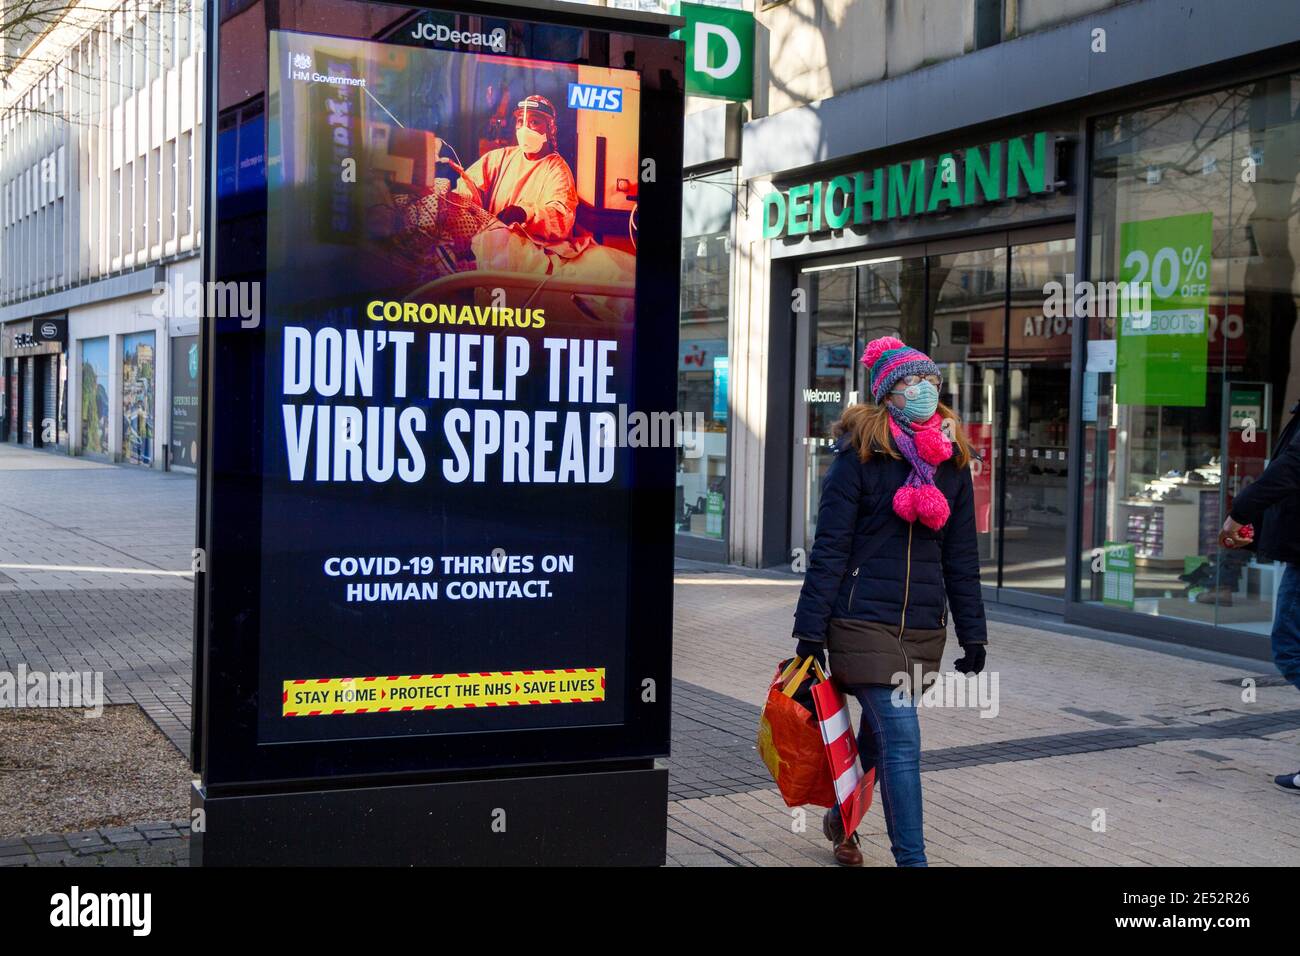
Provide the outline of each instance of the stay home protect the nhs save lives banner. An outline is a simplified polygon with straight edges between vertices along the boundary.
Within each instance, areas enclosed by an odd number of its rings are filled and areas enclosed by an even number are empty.
[[[602,161],[607,183],[637,182],[639,76],[623,70],[273,32],[268,125],[268,245],[263,512],[263,633],[276,636],[261,649],[259,738],[267,742],[620,723],[624,714],[629,454],[615,439],[632,381],[636,240],[626,225],[596,235],[579,224],[576,181]]]

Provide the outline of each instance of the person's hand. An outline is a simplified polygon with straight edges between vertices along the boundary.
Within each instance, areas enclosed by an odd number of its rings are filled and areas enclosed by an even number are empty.
[[[801,659],[812,656],[824,672],[826,668],[826,653],[824,643],[800,638],[796,646],[796,656]]]
[[[1241,534],[1242,525],[1229,516],[1223,524],[1219,538],[1220,546],[1229,549],[1234,549],[1246,543],[1247,536]]]
[[[969,675],[978,674],[984,669],[986,661],[986,646],[982,644],[962,645],[964,654],[954,662],[954,667],[958,672]]]
[[[527,214],[524,209],[517,205],[510,205],[501,210],[497,217],[503,224],[509,225],[520,224],[525,222],[527,218]]]

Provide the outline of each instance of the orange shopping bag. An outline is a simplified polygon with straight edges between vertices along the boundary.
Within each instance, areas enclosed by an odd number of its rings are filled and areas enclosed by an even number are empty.
[[[801,661],[797,658],[781,663],[770,686],[759,724],[758,750],[788,806],[814,805],[831,808],[835,803],[835,788],[818,720],[809,708],[794,698],[807,679],[810,665],[814,668],[817,680],[825,683],[826,677],[811,656]]]

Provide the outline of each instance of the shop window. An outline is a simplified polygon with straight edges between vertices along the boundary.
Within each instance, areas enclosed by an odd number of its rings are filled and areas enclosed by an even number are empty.
[[[1000,43],[1003,38],[1004,0],[974,0],[974,41],[976,49],[982,49]]]
[[[121,384],[122,400],[121,445],[120,452],[122,460],[132,464],[151,465],[153,460],[155,364],[155,332],[140,332],[122,336],[122,363]]]
[[[678,410],[683,416],[682,441],[678,456],[675,526],[678,533],[719,540],[724,538],[727,516],[728,437],[729,417],[729,330],[731,265],[731,223],[736,200],[735,170],[689,180],[684,184],[681,300],[679,321]]]
[[[107,458],[111,453],[109,433],[110,396],[109,337],[82,340],[78,345],[80,365],[80,454]]]
[[[1300,94],[1300,74],[1290,74],[1095,122],[1090,270],[1094,280],[1142,283],[1150,286],[1150,311],[1131,309],[1089,319],[1082,417],[1085,483],[1082,513],[1081,598],[1149,615],[1187,619],[1266,635],[1270,629],[1282,567],[1244,552],[1219,550],[1216,535],[1235,495],[1263,472],[1290,407],[1300,398],[1300,338],[1297,331],[1296,258],[1300,251],[1300,193],[1300,126],[1292,108]]]

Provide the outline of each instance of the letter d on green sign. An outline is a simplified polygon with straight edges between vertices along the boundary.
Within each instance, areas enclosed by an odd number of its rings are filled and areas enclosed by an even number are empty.
[[[686,19],[685,27],[673,35],[686,42],[686,89],[690,94],[742,101],[752,98],[754,61],[754,18],[751,12],[695,3],[674,3],[671,12]]]
[[[762,220],[763,225],[762,234],[764,239],[779,237],[785,228],[786,210],[785,195],[779,191],[774,191],[763,197]],[[776,217],[774,222],[770,213],[773,208],[776,212]]]

